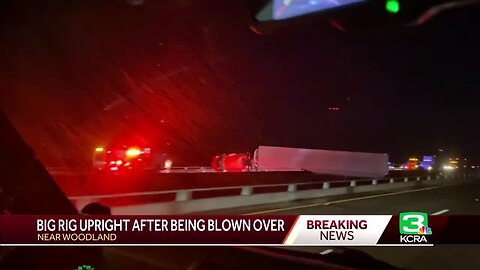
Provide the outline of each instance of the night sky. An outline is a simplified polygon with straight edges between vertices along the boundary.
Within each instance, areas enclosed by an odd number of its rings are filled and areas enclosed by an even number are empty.
[[[259,145],[272,145],[389,153],[393,161],[401,162],[410,155],[436,154],[439,148],[478,160],[480,131],[478,120],[480,116],[479,95],[480,58],[478,32],[479,18],[477,10],[452,13],[419,28],[369,28],[343,33],[324,26],[304,28],[274,35],[259,36],[248,28],[249,10],[244,1],[147,1],[141,6],[131,6],[122,1],[65,1],[46,4],[23,0],[4,3],[2,21],[0,105],[46,165],[73,165],[80,159],[88,160],[94,147],[117,139],[134,138],[148,141],[173,153],[186,163],[208,164],[213,154],[232,151],[239,152],[251,151]],[[328,107],[339,107],[337,112]]]

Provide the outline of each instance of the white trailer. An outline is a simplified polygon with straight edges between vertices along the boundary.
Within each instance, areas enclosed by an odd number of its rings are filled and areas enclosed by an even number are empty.
[[[257,170],[264,171],[278,171],[305,170],[317,173],[344,176],[377,178],[384,177],[388,172],[388,155],[384,153],[374,153],[356,152],[293,148],[269,146],[260,146],[255,151],[253,161]]]

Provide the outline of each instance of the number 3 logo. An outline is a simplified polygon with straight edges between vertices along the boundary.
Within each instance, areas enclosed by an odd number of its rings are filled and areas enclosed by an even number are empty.
[[[428,216],[426,213],[420,212],[408,212],[404,213],[400,213],[400,233],[403,234],[418,234],[420,229],[424,226],[428,227]]]

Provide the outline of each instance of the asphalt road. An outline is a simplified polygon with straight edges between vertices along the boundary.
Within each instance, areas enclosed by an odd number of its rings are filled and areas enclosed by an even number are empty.
[[[467,183],[451,186],[430,186],[421,188],[396,190],[385,193],[356,194],[312,200],[308,200],[254,207],[223,210],[209,213],[248,214],[396,214],[406,211],[419,211],[442,215],[459,214],[480,214],[480,179],[472,179]],[[115,248],[105,248],[105,254],[112,267],[116,264],[123,266],[129,265],[133,267],[141,265],[143,269],[187,269],[196,261],[206,261],[211,260],[221,264],[234,264],[240,269],[246,269],[251,267],[240,267],[240,264],[250,262],[262,269],[268,269],[272,265],[265,263],[265,267],[259,266],[267,259],[259,257],[250,257],[246,254],[239,254],[226,247],[140,247],[136,248],[123,247]],[[439,245],[432,247],[347,247],[362,251],[376,259],[404,269],[480,269],[480,245]],[[346,250],[338,247],[291,247],[290,249],[311,253],[328,261],[334,256]],[[284,264],[282,269],[290,269]]]
[[[254,207],[222,210],[214,213],[243,214],[396,214],[406,211],[419,211],[442,215],[459,214],[480,214],[480,179],[471,179],[467,184],[464,180],[462,185],[438,186],[432,185],[414,189],[406,189],[390,191],[386,193],[353,194],[319,199],[298,201]],[[237,269],[295,269],[284,263],[271,263],[268,258],[245,253],[237,250],[233,252],[232,248],[222,247],[110,247],[103,250],[110,269],[190,269],[191,265],[199,261],[204,262],[213,261],[221,265],[232,265]],[[480,245],[452,245],[448,246],[420,247],[348,247],[365,252],[376,259],[404,269],[480,269]],[[335,247],[292,247],[291,249],[299,251],[305,251],[328,261],[343,249]],[[349,261],[348,257],[341,257],[342,260]],[[208,266],[203,269],[216,269]]]
[[[258,214],[396,214],[407,211],[419,211],[434,214],[450,215],[457,214],[480,214],[480,179],[472,179],[470,183],[452,186],[436,186],[424,188],[393,191],[382,193],[354,195],[288,203],[264,206],[260,207],[225,210],[215,213]],[[439,245],[432,247],[353,247],[367,253],[377,259],[401,268],[412,269],[480,269],[480,245]],[[324,254],[337,251],[335,247],[291,247],[293,249],[316,253]]]

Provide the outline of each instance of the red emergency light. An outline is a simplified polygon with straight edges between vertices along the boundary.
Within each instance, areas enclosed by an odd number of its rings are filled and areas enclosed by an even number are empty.
[[[111,171],[119,174],[121,171],[139,169],[166,169],[168,170],[172,168],[173,164],[172,160],[164,153],[154,153],[150,147],[128,146],[127,144],[114,147],[96,147],[94,153],[93,164],[96,169],[101,170]]]

